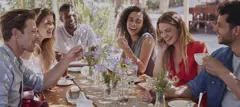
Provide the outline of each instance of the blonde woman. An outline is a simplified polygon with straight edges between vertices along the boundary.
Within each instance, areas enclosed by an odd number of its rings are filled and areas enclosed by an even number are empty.
[[[154,76],[155,76],[160,72],[163,70],[165,71],[169,71],[170,75],[169,78],[177,77],[178,81],[175,85],[175,86],[179,86],[186,85],[189,81],[194,79],[200,72],[202,68],[202,67],[197,64],[194,58],[194,54],[197,53],[206,53],[208,52],[205,44],[199,41],[194,40],[187,28],[185,24],[180,15],[175,12],[167,12],[160,16],[160,17],[157,22],[157,30],[156,28],[157,36],[157,54],[156,65],[154,69]],[[204,98],[202,102],[204,106],[205,107],[206,103],[206,98],[205,100],[205,95]]]
[[[36,73],[40,75],[49,75],[48,72],[54,65],[56,65],[55,55],[53,46],[55,41],[55,15],[53,12],[46,8],[34,8],[36,9],[31,9],[35,12],[36,16],[36,24],[38,29],[39,39],[39,43],[35,45],[35,48],[33,53],[30,53],[25,51],[23,55],[21,57],[25,66],[29,68]],[[22,106],[37,106],[35,105],[31,105],[34,103],[29,103],[28,100],[33,100],[30,102],[34,102],[33,97],[34,92],[30,89],[25,89],[23,97],[23,101]],[[37,94],[40,95],[39,100],[44,100],[44,98],[43,94]],[[64,70],[65,69],[60,69],[64,72],[67,68]],[[61,72],[60,70],[58,71]]]
[[[29,66],[29,64],[32,65],[35,70],[34,71],[38,73],[44,73],[50,69],[51,67],[55,62],[55,55],[53,46],[55,41],[55,15],[53,12],[46,8],[34,8],[36,9],[31,9],[37,14],[36,23],[36,24],[38,28],[38,32],[40,37],[39,39],[39,43],[40,44],[36,45],[33,55],[32,53],[23,52],[25,53],[21,56],[24,60],[25,58],[24,63]],[[26,61],[27,60],[29,61]]]
[[[159,72],[163,70],[165,71],[169,71],[171,75],[170,78],[172,78],[172,76],[176,76],[179,80],[176,86],[179,86],[184,85],[195,77],[199,73],[201,69],[198,65],[194,59],[194,54],[197,53],[207,53],[207,49],[204,43],[194,40],[187,28],[184,22],[180,16],[180,15],[175,12],[166,12],[158,19],[156,33],[157,31],[157,54],[156,65],[154,69],[154,76],[156,76]]]

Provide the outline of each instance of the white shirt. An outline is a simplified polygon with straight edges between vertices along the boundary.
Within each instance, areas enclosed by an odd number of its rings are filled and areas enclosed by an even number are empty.
[[[56,30],[56,36],[55,51],[57,51],[61,53],[65,54],[72,48],[77,45],[82,45],[84,49],[84,52],[87,52],[88,48],[89,47],[94,45],[98,45],[98,44],[95,33],[94,33],[93,29],[89,26],[85,24],[78,24],[77,27],[78,28],[74,31],[73,36],[69,34],[66,30],[63,25],[58,26]]]
[[[39,57],[31,57],[31,58],[27,60],[22,58],[23,64],[34,72],[38,74],[43,74],[44,71],[43,71],[41,66]]]
[[[40,56],[31,56],[29,60],[28,58],[28,60],[22,59],[24,65],[30,69],[34,72],[38,74],[42,75],[46,72],[48,71],[44,70],[40,63]],[[50,69],[52,69],[57,63],[57,61],[56,60],[51,64]]]

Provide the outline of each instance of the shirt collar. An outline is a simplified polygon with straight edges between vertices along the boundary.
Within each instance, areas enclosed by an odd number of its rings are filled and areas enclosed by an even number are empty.
[[[75,34],[77,31],[79,27],[78,23],[77,26],[76,30],[73,32],[73,36],[68,33],[63,24],[62,26],[61,26],[63,30],[63,32],[65,32],[67,37],[70,38],[72,38]]]
[[[7,53],[11,60],[13,60],[14,63],[18,65],[17,66],[24,64],[23,63],[23,61],[19,58],[16,57],[12,51],[8,46],[4,44],[3,46],[2,46]]]

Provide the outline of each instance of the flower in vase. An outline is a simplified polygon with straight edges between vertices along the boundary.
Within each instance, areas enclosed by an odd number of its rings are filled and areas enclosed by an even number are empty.
[[[124,61],[124,63],[128,65],[132,65],[133,64],[133,60],[130,58],[126,58]]]
[[[173,79],[169,78],[169,74],[170,75],[168,71],[162,71],[160,72],[159,73],[156,80],[153,84],[153,87],[156,92],[162,94],[168,89],[174,85],[177,81],[179,79],[175,79],[178,77],[171,78]]]
[[[122,63],[121,66],[122,70],[127,72],[127,74],[131,74],[130,75],[136,72],[138,67],[136,64],[134,64],[132,59],[130,58],[126,58],[124,61],[123,65]]]
[[[102,72],[106,70],[106,67],[103,65],[95,65],[94,68],[96,72]]]

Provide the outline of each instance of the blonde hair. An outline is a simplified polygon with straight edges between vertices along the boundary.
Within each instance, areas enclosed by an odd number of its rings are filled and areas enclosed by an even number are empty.
[[[36,53],[40,55],[40,63],[42,67],[42,68],[44,71],[49,70],[52,64],[54,63],[55,59],[54,47],[55,39],[55,27],[53,31],[53,36],[50,38],[45,38],[42,42],[40,46],[40,49],[36,47],[35,52]],[[39,25],[42,21],[42,19],[48,15],[52,15],[54,20],[54,28],[56,24],[55,21],[55,14],[50,10],[46,8],[36,8],[32,10],[37,14],[36,23],[38,27]]]
[[[156,30],[157,38],[158,41],[163,41],[163,39],[159,30],[159,26],[157,26],[161,23],[166,23],[175,26],[179,31],[179,38],[178,36],[179,45],[181,53],[180,53],[183,59],[185,68],[185,71],[188,75],[189,71],[187,67],[188,65],[188,63],[187,58],[188,60],[187,51],[187,46],[189,42],[191,42],[195,41],[188,30],[185,24],[180,15],[175,12],[170,12],[172,11],[168,12],[167,12],[161,15],[162,16],[158,19],[157,24]],[[169,46],[165,53],[164,53],[162,61],[162,66],[164,71],[169,70],[167,71],[171,70],[169,68],[170,63],[169,58],[170,60],[170,56],[173,52],[174,48],[174,46]]]

